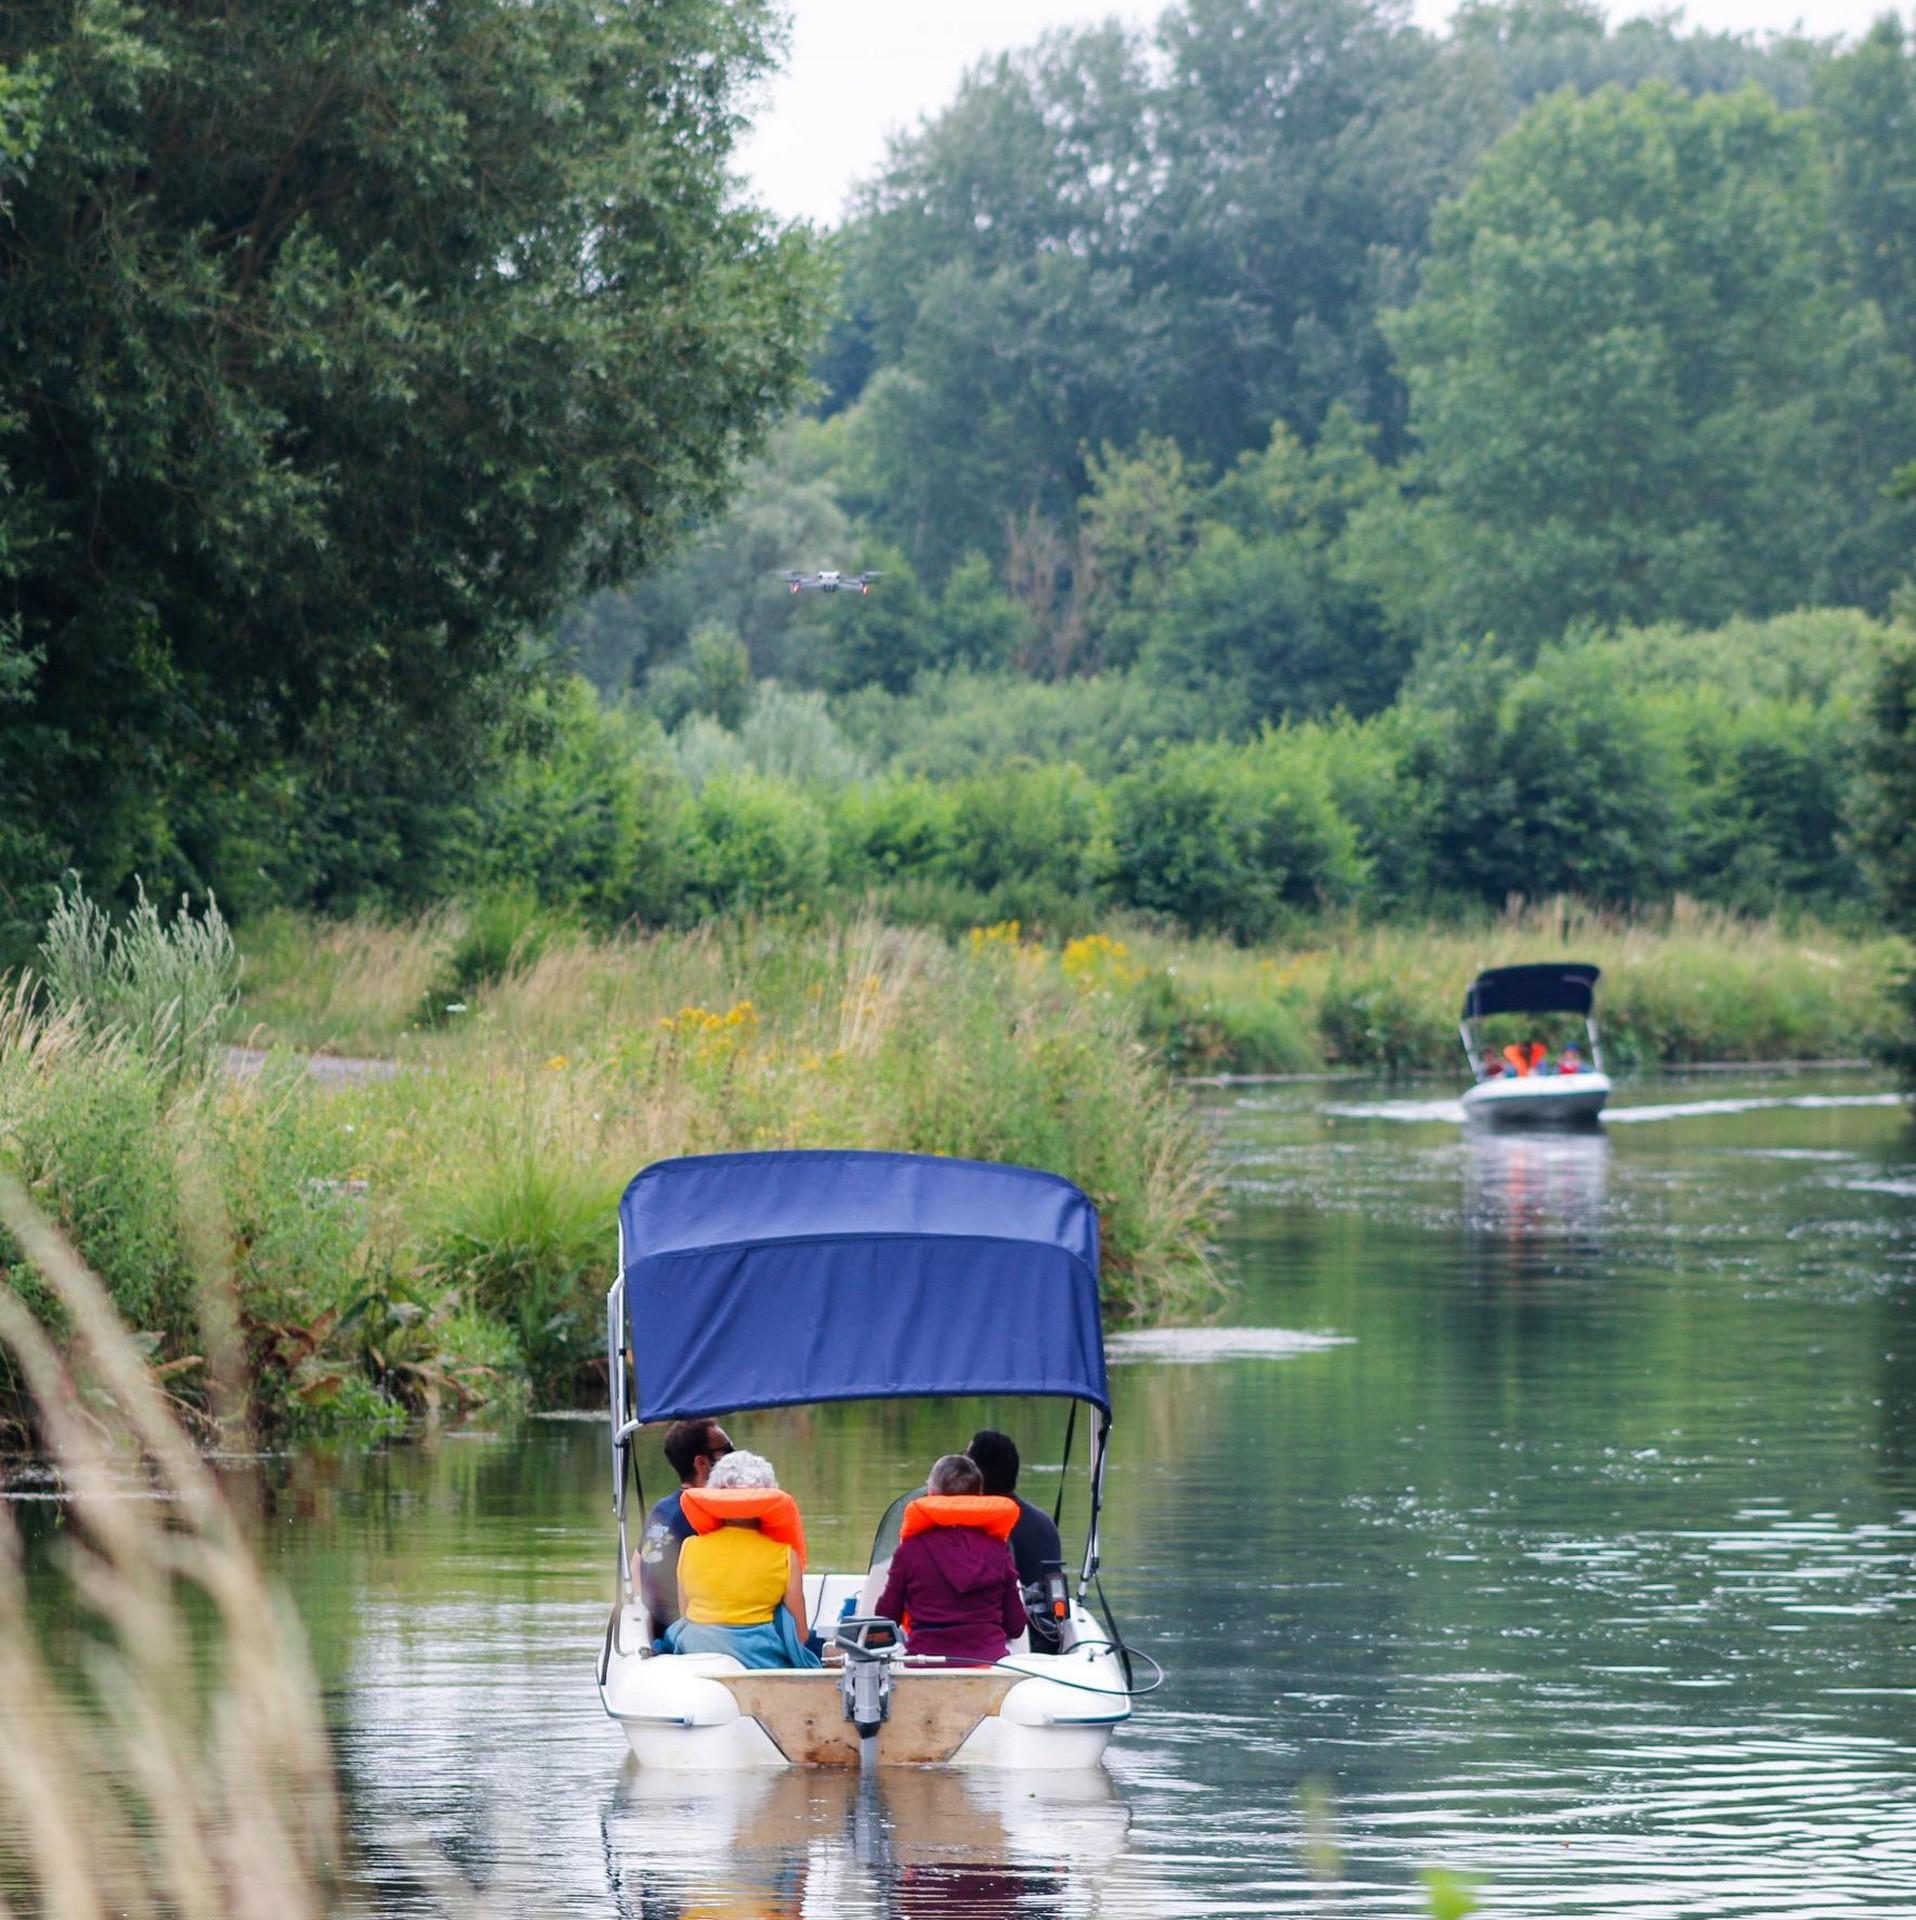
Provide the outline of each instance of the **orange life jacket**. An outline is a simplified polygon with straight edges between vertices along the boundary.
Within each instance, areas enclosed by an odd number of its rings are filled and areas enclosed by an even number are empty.
[[[1502,1049],[1503,1055],[1520,1077],[1528,1077],[1532,1070],[1532,1064],[1528,1048],[1513,1042]]]
[[[1008,1540],[1022,1513],[1018,1502],[1009,1496],[924,1494],[910,1502],[904,1511],[901,1528],[901,1542],[937,1527],[974,1527],[999,1540]]]
[[[775,1488],[682,1488],[680,1496],[682,1510],[695,1531],[701,1535],[712,1533],[727,1521],[757,1520],[766,1537],[792,1548],[802,1569],[807,1560],[806,1544],[799,1510],[793,1495]]]

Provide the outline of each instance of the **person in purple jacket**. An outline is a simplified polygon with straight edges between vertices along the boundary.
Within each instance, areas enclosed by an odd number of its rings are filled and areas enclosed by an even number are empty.
[[[875,1612],[902,1625],[911,1654],[938,1656],[951,1664],[989,1666],[1005,1656],[1009,1641],[1023,1632],[1028,1621],[1008,1540],[1021,1515],[1017,1500],[983,1494],[983,1475],[968,1455],[941,1456],[929,1474],[926,1493],[906,1506],[898,1547]]]

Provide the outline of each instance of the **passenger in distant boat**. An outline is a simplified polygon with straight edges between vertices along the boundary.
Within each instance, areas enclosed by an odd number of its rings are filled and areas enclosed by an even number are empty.
[[[1510,1078],[1516,1077],[1516,1069],[1511,1063],[1494,1053],[1486,1052],[1483,1057],[1482,1074],[1483,1079]]]
[[[985,1495],[979,1467],[966,1455],[945,1455],[934,1464],[924,1494],[905,1507],[899,1544],[875,1612],[902,1625],[911,1654],[939,1656],[951,1664],[989,1666],[1004,1656],[1009,1642],[1028,1625],[1017,1569],[1007,1542],[1020,1517],[1020,1503],[1011,1497]]]
[[[1579,1048],[1573,1044],[1566,1044],[1559,1058],[1558,1071],[1560,1075],[1571,1075],[1580,1074],[1588,1070],[1583,1062]]]
[[[1042,1592],[1048,1568],[1062,1563],[1062,1542],[1053,1517],[1015,1493],[1021,1462],[1017,1446],[1009,1436],[995,1430],[980,1430],[973,1438],[966,1452],[981,1473],[983,1494],[1015,1499],[1020,1515],[1008,1541],[1026,1601],[1032,1645],[1038,1651],[1055,1651],[1059,1641],[1058,1627],[1045,1613],[1032,1607],[1033,1591]]]
[[[1506,1077],[1527,1077],[1531,1071],[1529,1047],[1516,1043],[1512,1043],[1501,1049],[1507,1065]]]
[[[779,1490],[771,1463],[756,1454],[732,1450],[713,1467],[705,1487],[681,1489],[681,1506],[695,1533],[681,1547],[676,1575],[683,1616],[666,1631],[666,1645],[675,1653],[727,1653],[749,1668],[818,1667],[821,1661],[804,1646],[808,1632],[802,1583],[806,1550],[801,1519],[793,1496]]]
[[[681,1548],[695,1530],[681,1508],[683,1491],[705,1487],[716,1463],[734,1450],[723,1427],[711,1420],[683,1420],[670,1426],[662,1444],[668,1462],[679,1477],[680,1489],[658,1500],[648,1514],[639,1547],[634,1551],[632,1581],[648,1612],[654,1641],[659,1641],[680,1612],[676,1571]]]

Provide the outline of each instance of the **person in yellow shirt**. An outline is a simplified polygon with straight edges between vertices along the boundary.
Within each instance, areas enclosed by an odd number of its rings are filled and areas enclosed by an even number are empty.
[[[819,1659],[806,1648],[807,1623],[802,1581],[806,1547],[796,1501],[778,1488],[772,1465],[760,1455],[734,1450],[714,1464],[706,1487],[682,1490],[681,1505],[695,1532],[680,1549],[677,1574],[682,1617],[667,1630],[665,1642],[674,1653],[726,1653],[750,1668],[819,1666]]]

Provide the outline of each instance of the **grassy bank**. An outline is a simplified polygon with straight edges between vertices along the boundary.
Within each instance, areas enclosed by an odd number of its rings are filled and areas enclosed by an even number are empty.
[[[214,1233],[234,1250],[249,1378],[258,1410],[278,1422],[389,1417],[406,1406],[571,1398],[595,1391],[618,1190],[638,1167],[669,1154],[759,1147],[882,1147],[1022,1162],[1064,1171],[1094,1195],[1104,1216],[1107,1306],[1116,1318],[1174,1315],[1207,1304],[1216,1285],[1206,1246],[1220,1204],[1205,1137],[1119,998],[1090,989],[1043,952],[999,938],[957,944],[864,921],[834,928],[731,922],[697,933],[596,941],[534,927],[495,948],[484,925],[443,918],[401,927],[308,928],[257,955],[253,1036],[293,1042],[250,1079],[169,1077],[123,1035],[14,997],[0,1036],[0,1154],[69,1230],[184,1397],[192,1397],[203,1351],[190,1250]],[[397,1075],[325,1091],[305,1071],[304,1049],[320,1043],[397,1056]]]

